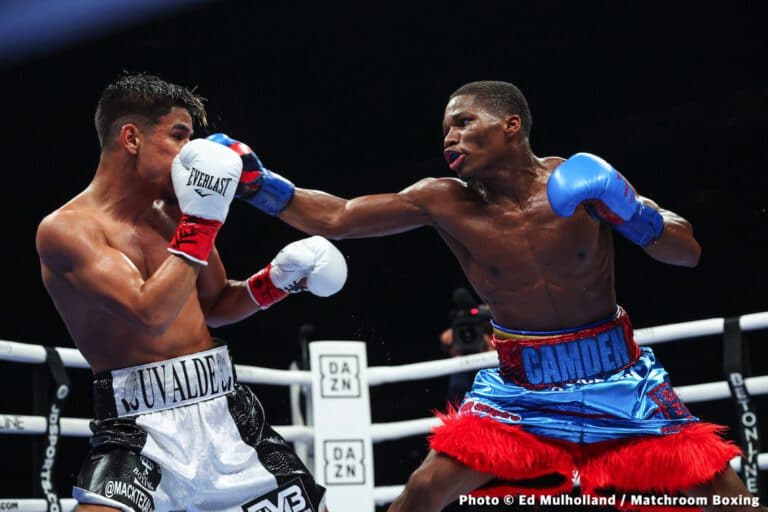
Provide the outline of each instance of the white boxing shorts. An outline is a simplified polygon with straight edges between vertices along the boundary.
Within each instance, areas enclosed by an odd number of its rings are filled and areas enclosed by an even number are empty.
[[[97,374],[94,381],[96,419],[91,422],[91,449],[79,473],[73,496],[79,503],[105,506],[128,512],[177,511],[237,511],[290,510],[294,512],[325,512],[325,489],[316,483],[307,469],[284,439],[268,425],[262,406],[250,389],[237,383],[226,345],[168,360]]]

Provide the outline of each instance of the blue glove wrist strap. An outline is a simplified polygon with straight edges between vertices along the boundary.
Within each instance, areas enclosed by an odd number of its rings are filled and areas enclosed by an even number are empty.
[[[258,191],[252,195],[241,197],[242,200],[270,215],[275,216],[279,214],[288,204],[293,197],[295,188],[293,183],[280,175],[264,169],[260,177],[261,185]]]
[[[617,224],[613,226],[614,230],[620,233],[626,238],[639,246],[643,247],[657,240],[661,237],[664,227],[664,220],[660,213],[654,208],[642,203],[633,216],[622,224]]]

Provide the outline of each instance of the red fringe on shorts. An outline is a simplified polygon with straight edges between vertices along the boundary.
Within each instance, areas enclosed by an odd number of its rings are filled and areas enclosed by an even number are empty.
[[[732,458],[742,453],[736,445],[720,436],[726,428],[709,423],[697,422],[685,427],[678,433],[659,436],[648,436],[630,439],[622,442],[599,443],[594,446],[587,445],[584,450],[580,470],[582,478],[582,488],[586,493],[606,488],[632,491],[654,492],[670,494],[685,490],[712,480],[715,475],[723,470]]]
[[[584,445],[536,436],[519,427],[471,414],[459,414],[451,408],[447,414],[437,414],[444,423],[435,428],[429,438],[431,448],[448,455],[477,471],[493,474],[499,479],[509,481],[496,488],[478,490],[477,495],[500,495],[518,492],[526,494],[558,494],[571,491],[573,471],[578,469],[582,494],[604,495],[613,491],[673,495],[709,481],[725,468],[730,460],[741,453],[737,445],[720,437],[725,428],[713,424],[697,422],[683,428],[677,433],[658,436],[644,436]],[[553,474],[563,475],[564,483],[546,488],[525,486],[526,481]],[[644,511],[654,510],[645,506]]]

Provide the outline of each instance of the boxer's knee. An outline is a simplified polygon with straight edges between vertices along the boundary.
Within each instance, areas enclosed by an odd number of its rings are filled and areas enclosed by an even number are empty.
[[[430,492],[434,492],[434,488],[436,477],[435,472],[430,468],[420,467],[413,472],[408,479],[407,484],[407,488],[413,492],[420,495],[423,494],[429,494]]]
[[[443,500],[439,495],[439,488],[437,474],[429,467],[422,466],[414,471],[409,477],[403,492],[393,503],[387,512],[407,512],[414,511],[422,512],[439,511]]]
[[[738,512],[739,511],[751,512],[756,510],[763,511],[768,511],[767,507],[761,507],[754,496],[749,491],[742,480],[729,464],[725,466],[724,470],[714,476],[711,481],[705,482],[688,490],[684,493],[689,496],[700,497],[707,497],[709,505],[703,507],[704,512],[725,510]],[[714,496],[718,496],[722,502],[724,498],[732,498],[737,505],[725,505],[719,506],[715,505]]]

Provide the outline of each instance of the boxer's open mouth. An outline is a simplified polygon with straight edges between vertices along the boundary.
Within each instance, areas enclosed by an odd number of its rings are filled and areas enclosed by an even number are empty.
[[[467,156],[466,154],[454,151],[445,151],[444,156],[449,165],[449,166],[454,172],[460,167]]]

